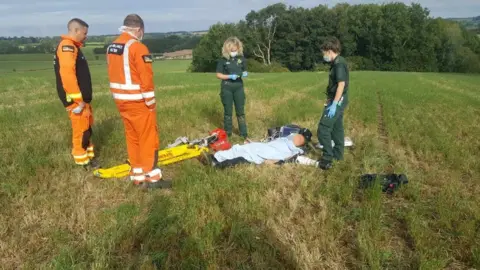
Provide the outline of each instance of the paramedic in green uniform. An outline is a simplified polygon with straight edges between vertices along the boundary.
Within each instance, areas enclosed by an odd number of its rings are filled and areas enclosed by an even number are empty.
[[[326,105],[319,122],[317,133],[319,143],[324,146],[322,150],[323,154],[318,167],[327,170],[332,167],[333,160],[343,160],[344,150],[344,138],[343,115],[348,102],[349,73],[346,59],[339,55],[341,51],[341,46],[338,38],[330,38],[323,44],[321,48],[324,60],[330,64],[329,82],[326,90],[327,100]],[[332,148],[332,139],[335,145]]]
[[[222,50],[222,58],[218,60],[216,71],[216,77],[221,80],[221,90],[220,95],[224,110],[224,128],[230,138],[232,134],[233,103],[235,105],[235,110],[239,128],[240,134],[247,143],[248,141],[248,136],[244,110],[245,102],[245,95],[242,78],[247,77],[246,62],[243,53],[243,44],[237,37],[229,37],[224,43]]]

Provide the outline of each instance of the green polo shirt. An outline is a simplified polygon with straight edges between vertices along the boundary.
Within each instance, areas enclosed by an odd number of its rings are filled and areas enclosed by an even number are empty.
[[[343,92],[343,96],[347,96],[349,83],[349,72],[347,62],[345,58],[339,55],[338,55],[331,64],[329,76],[329,83],[326,90],[326,94],[328,99],[334,99],[337,89],[339,82],[344,81],[345,83],[345,87]]]
[[[217,63],[216,71],[217,73],[221,73],[226,75],[235,74],[239,76],[235,82],[242,82],[242,80],[241,76],[243,71],[246,71],[246,59],[242,56],[238,56],[236,57],[227,59],[223,58],[219,59]]]

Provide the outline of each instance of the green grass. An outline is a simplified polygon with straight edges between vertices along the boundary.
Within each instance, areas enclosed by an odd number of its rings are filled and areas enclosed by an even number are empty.
[[[103,42],[92,42],[87,40],[85,44],[86,47],[92,46],[97,47],[102,47],[106,44]]]
[[[0,73],[7,73],[18,72],[33,71],[44,70],[53,68],[53,54],[0,54]],[[99,56],[99,60],[97,61],[93,53],[93,49],[89,49],[85,52],[85,56],[91,65],[95,65],[104,64],[105,56]]]
[[[478,76],[427,73],[351,72],[350,104],[345,115],[346,135],[354,139],[355,147],[347,150],[345,160],[328,172],[309,167],[286,165],[279,168],[270,166],[244,166],[223,171],[214,171],[204,167],[195,159],[162,168],[165,175],[174,179],[173,190],[144,192],[121,180],[100,180],[73,165],[70,155],[70,123],[56,94],[52,70],[18,73],[0,73],[1,114],[0,147],[3,157],[0,161],[2,180],[0,184],[0,263],[4,268],[113,269],[137,268],[154,269],[154,264],[162,269],[480,269],[480,191],[479,187],[480,159],[480,97]],[[222,107],[219,97],[219,83],[213,74],[184,73],[189,61],[159,61],[154,64],[158,108],[157,112],[161,148],[180,136],[197,138],[222,125]],[[327,73],[252,74],[245,80],[247,95],[246,114],[250,135],[260,139],[272,125],[295,123],[306,126],[315,132],[324,101],[323,93],[327,80]],[[95,91],[93,105],[95,118],[94,137],[102,163],[108,166],[120,163],[127,158],[123,126],[107,86],[106,66],[91,66]],[[391,170],[408,175],[410,183],[391,196],[384,195],[378,187],[367,190],[358,190],[358,177],[365,173],[380,173]]]
[[[0,54],[0,73],[22,72],[27,71],[33,71],[49,69],[52,67],[53,59],[53,54]],[[105,56],[103,55],[96,55],[93,50],[98,47],[103,47],[103,43],[97,42],[89,42],[86,46],[82,48],[82,52],[90,63],[90,64],[95,65],[104,64]]]
[[[3,73],[21,72],[28,71],[44,70],[45,69],[53,68],[53,59],[49,60],[51,61],[28,61],[28,63],[25,62],[27,61],[0,61],[0,74]]]
[[[53,68],[53,54],[0,54],[0,74],[4,73],[25,72],[48,70]],[[186,72],[190,63],[190,60],[183,60],[169,61],[167,62],[158,60],[156,66],[159,72]],[[95,66],[105,66],[105,55],[93,55],[93,47],[84,47],[82,50],[90,65]]]
[[[0,61],[10,61],[21,62],[40,61],[49,61],[52,59],[52,55],[48,54],[0,54]]]

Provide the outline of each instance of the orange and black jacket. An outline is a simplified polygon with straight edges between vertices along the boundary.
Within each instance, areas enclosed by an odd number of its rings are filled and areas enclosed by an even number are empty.
[[[92,99],[92,86],[91,77],[87,61],[84,56],[80,48],[82,44],[77,42],[66,36],[63,36],[55,51],[54,62],[54,67],[58,96],[65,107],[68,107],[75,103],[83,102],[90,103]]]

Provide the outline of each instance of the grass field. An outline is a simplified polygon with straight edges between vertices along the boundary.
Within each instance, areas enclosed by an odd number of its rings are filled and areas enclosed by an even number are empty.
[[[53,54],[0,54],[0,74],[5,73],[32,71],[44,70],[51,69],[53,64]],[[100,65],[105,63],[105,55],[95,55],[93,50],[98,47],[103,47],[103,44],[92,43],[87,46],[81,49],[83,53],[91,65]]]
[[[53,54],[13,54],[11,55],[0,55],[0,74],[4,73],[21,72],[25,72],[53,69]],[[91,65],[100,65],[105,64],[105,56],[98,56],[98,60],[96,60],[92,48],[91,53],[85,53],[85,56]]]
[[[19,72],[25,72],[49,70],[53,69],[53,55],[49,54],[5,54],[0,56],[0,74]],[[187,69],[190,62],[183,60],[178,60],[174,61],[169,61],[168,64],[161,64],[164,70],[170,72],[185,72]],[[92,47],[87,47],[82,50],[90,65],[93,66],[105,65],[105,55],[94,55]],[[29,73],[24,75],[29,77]]]
[[[221,171],[208,170],[195,159],[162,168],[166,175],[175,179],[172,191],[153,190],[145,192],[122,180],[100,180],[74,166],[70,154],[70,123],[55,91],[53,71],[46,70],[21,73],[0,73],[1,160],[0,205],[0,265],[6,269],[123,269],[127,268],[158,269],[472,269],[480,269],[480,107],[479,76],[424,73],[351,72],[350,104],[345,115],[346,135],[353,139],[356,147],[346,150],[346,159],[327,172],[304,166],[247,166]],[[161,148],[180,136],[197,138],[222,125],[222,106],[219,99],[219,83],[213,74],[184,74],[188,61],[166,61],[155,63],[155,78]],[[306,126],[315,132],[324,101],[323,91],[327,81],[327,73],[285,73],[281,74],[251,74],[245,81],[247,95],[246,116],[251,138],[260,139],[269,127],[290,123]],[[94,141],[104,166],[116,165],[127,158],[122,123],[109,92],[105,65],[92,66],[94,90]],[[406,173],[410,182],[392,196],[383,195],[379,187],[362,191],[357,187],[360,174],[384,172]]]

